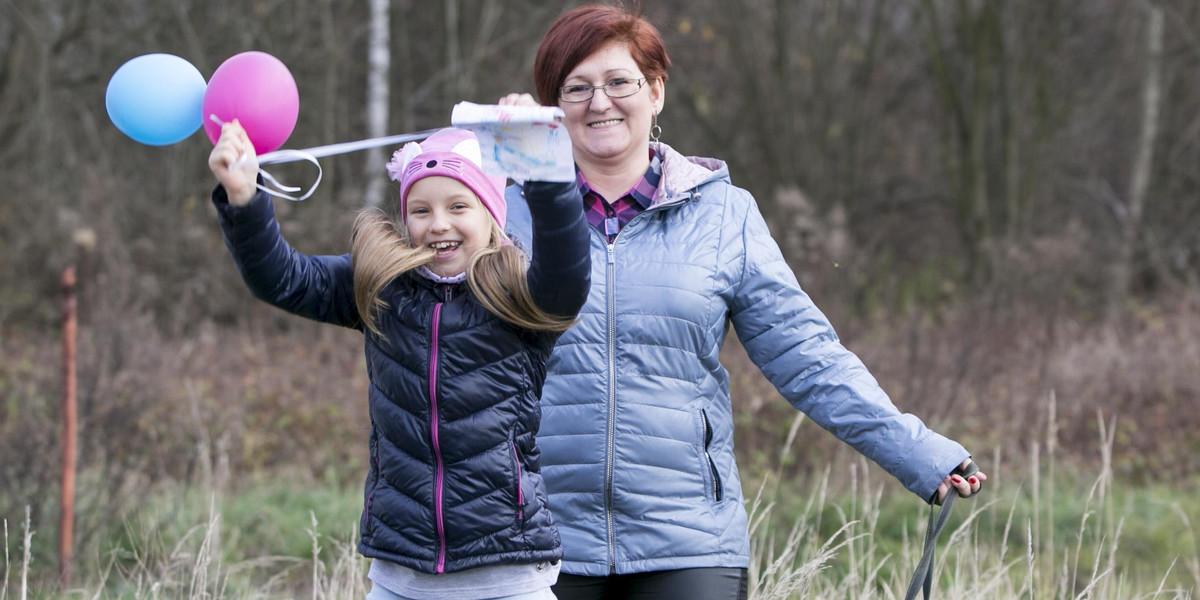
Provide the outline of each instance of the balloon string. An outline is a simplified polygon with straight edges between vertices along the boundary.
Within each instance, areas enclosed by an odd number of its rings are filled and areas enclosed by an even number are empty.
[[[310,197],[315,191],[321,180],[323,172],[318,158],[357,151],[387,145],[397,145],[413,141],[421,141],[439,130],[437,128],[423,131],[320,146],[300,150],[284,149],[258,155],[259,170],[265,182],[279,190],[278,192],[262,184],[256,184],[257,188],[270,195],[292,201],[302,201]],[[318,170],[316,179],[308,191],[298,197],[281,192],[295,193],[303,188],[283,185],[273,176],[260,166],[270,164],[282,164],[302,160],[314,164]],[[220,125],[224,125],[223,121],[213,113],[208,118]],[[244,159],[244,155],[238,158],[230,168],[235,166]]]
[[[259,157],[259,164],[276,164],[301,160],[302,158],[289,154],[293,152],[301,152],[311,157],[318,158],[357,151],[387,145],[397,145],[413,141],[421,141],[438,131],[437,128],[423,131],[368,139],[364,140],[326,145],[299,150],[282,150],[266,153]]]
[[[272,153],[288,159],[279,162],[291,162],[301,160],[306,160],[317,167],[317,176],[309,190],[299,197],[292,196],[281,192],[287,192],[292,193],[300,191],[300,187],[286,186],[278,182],[276,178],[260,166],[259,170],[265,183],[277,188],[280,192],[273,190],[262,184],[256,183],[257,188],[270,195],[291,201],[302,201],[313,195],[321,180],[323,171],[319,162],[315,157],[301,150],[282,150]]]

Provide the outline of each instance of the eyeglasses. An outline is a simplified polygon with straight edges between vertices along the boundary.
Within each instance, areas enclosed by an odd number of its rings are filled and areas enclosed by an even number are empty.
[[[584,84],[576,84],[559,87],[560,99],[565,102],[574,103],[589,101],[593,96],[596,89],[603,89],[608,98],[621,98],[630,96],[638,92],[647,78],[634,79],[618,78],[610,81],[603,85],[596,86]]]

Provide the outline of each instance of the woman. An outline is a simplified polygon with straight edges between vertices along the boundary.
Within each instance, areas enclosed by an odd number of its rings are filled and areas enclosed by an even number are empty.
[[[727,373],[717,359],[730,322],[753,361],[792,405],[884,468],[925,501],[939,501],[951,489],[964,496],[975,494],[987,476],[981,472],[967,478],[951,473],[971,463],[965,448],[927,429],[917,417],[900,413],[857,357],[842,346],[828,322],[797,283],[749,193],[732,185],[723,161],[685,157],[658,140],[657,116],[664,106],[669,59],[657,30],[636,14],[603,5],[585,5],[560,15],[545,36],[535,59],[535,80],[539,102],[563,109],[591,230],[592,286],[578,324],[561,337],[549,363],[540,434],[543,471],[565,550],[562,574],[554,590],[558,598],[687,598],[691,600],[745,598],[750,545],[732,439],[734,427]],[[520,187],[511,186],[508,195],[513,234],[528,240],[528,218]],[[534,104],[529,94],[509,94],[500,104]]]

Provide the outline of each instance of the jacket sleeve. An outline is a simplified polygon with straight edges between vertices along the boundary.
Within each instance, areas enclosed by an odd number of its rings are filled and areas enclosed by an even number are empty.
[[[531,220],[532,240],[531,259],[527,280],[533,298],[539,307],[551,314],[570,317],[576,316],[586,302],[590,287],[591,264],[587,226],[578,186],[574,183],[527,182],[523,189]]]
[[[361,325],[353,295],[353,278],[350,256],[308,256],[295,251],[282,237],[270,197],[260,190],[246,206],[229,205],[224,188],[218,185],[212,196],[225,244],[232,255],[241,277],[254,296],[286,311],[318,321],[360,329]]]
[[[828,320],[800,287],[752,198],[746,202],[740,241],[744,249],[740,280],[734,286],[730,310],[733,324],[751,359],[788,401],[823,427],[892,474],[909,490],[928,502],[943,479],[970,454],[959,444],[927,428],[915,415],[900,412],[857,356],[842,345]]]

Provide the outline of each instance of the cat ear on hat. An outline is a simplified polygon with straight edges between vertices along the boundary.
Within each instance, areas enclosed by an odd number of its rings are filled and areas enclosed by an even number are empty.
[[[394,152],[392,157],[386,166],[390,178],[394,181],[401,181],[406,165],[410,162],[417,156],[422,153],[422,149],[419,143],[415,142],[409,142],[400,149]]]
[[[487,175],[484,166],[482,149],[476,134],[468,130],[451,128],[438,133],[439,142],[444,145],[452,143],[448,150],[453,153],[466,158],[484,173],[490,184],[502,193],[506,185],[507,179],[504,175]]]
[[[476,138],[474,136],[464,139],[453,146],[450,151],[463,157],[469,160],[477,167],[481,169],[483,165],[481,148]]]

